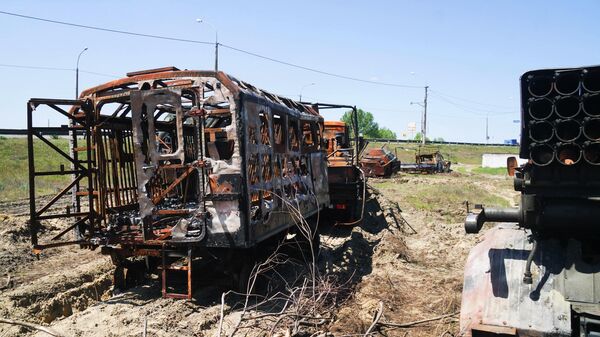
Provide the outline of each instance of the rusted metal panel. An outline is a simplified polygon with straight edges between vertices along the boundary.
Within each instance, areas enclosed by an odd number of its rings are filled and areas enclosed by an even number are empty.
[[[513,328],[517,330],[519,336],[571,336],[571,306],[557,286],[563,276],[559,274],[563,267],[559,243],[555,240],[547,241],[540,247],[538,257],[534,261],[533,271],[536,282],[529,285],[523,283],[523,275],[527,257],[531,248],[527,233],[515,225],[500,225],[486,232],[484,240],[471,250],[465,267],[463,292],[460,321],[461,330],[467,336],[471,336],[471,330],[479,325]]]
[[[359,169],[355,164],[359,150],[359,143],[352,148],[349,127],[344,122],[338,121],[325,121],[324,125],[323,134],[324,141],[327,151],[327,165],[330,203],[330,208],[327,213],[331,218],[335,219],[340,224],[355,224],[362,216],[359,212],[359,207],[358,203],[361,201],[363,189],[365,188],[364,181]],[[356,114],[355,108],[352,113]]]
[[[384,146],[380,148],[375,148],[371,149],[362,156],[360,163],[363,170],[368,177],[388,177],[400,170],[400,162],[395,154],[390,151]]]
[[[415,156],[415,163],[401,163],[401,170],[405,172],[420,173],[445,173],[450,172],[451,163],[449,160],[445,160],[442,154],[438,151],[433,152],[429,153],[421,153],[421,150],[419,149]]]

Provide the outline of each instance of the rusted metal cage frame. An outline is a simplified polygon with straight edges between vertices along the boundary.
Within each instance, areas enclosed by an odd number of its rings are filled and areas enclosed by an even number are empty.
[[[242,88],[246,89],[255,96],[261,99],[267,99],[288,109],[305,110],[311,107],[269,93],[253,87],[247,83],[232,78],[222,73],[206,72],[174,71],[178,73],[190,73],[208,76],[213,76],[221,82],[228,82],[235,81]],[[93,172],[90,169],[87,177],[91,182],[88,183],[87,191],[89,198],[88,203],[92,210],[91,219],[89,214],[80,214],[88,217],[87,221],[85,218],[70,226],[69,229],[76,227],[84,221],[90,225],[88,235],[84,241],[76,241],[71,243],[89,244],[90,246],[97,245],[97,241],[93,243],[89,241],[95,234],[93,228],[93,222],[105,218],[106,214],[102,209],[95,210],[94,194],[95,190],[93,184],[98,177],[97,172]],[[31,223],[35,224],[43,219],[36,215],[34,200],[35,200],[35,184],[33,181],[35,173],[33,161],[35,160],[32,149],[29,155],[32,169],[31,170],[30,199],[32,200],[31,217]],[[87,157],[90,161],[87,165],[93,165],[92,160],[94,156],[93,151],[93,144],[91,144],[89,135],[93,134],[91,128],[97,126],[92,124],[92,121],[88,121],[89,123],[85,129],[87,145],[86,149]],[[97,124],[107,123],[111,118],[116,119],[125,115],[127,110],[120,116],[116,117],[117,111],[111,116],[95,116],[93,112],[98,108],[93,106],[87,115],[93,115],[98,118]],[[119,80],[87,90],[82,93],[82,98],[94,91],[99,91],[104,88],[108,88],[114,85],[118,82],[127,82],[128,78]],[[324,104],[318,104],[319,107],[324,109],[331,108],[350,108],[356,111],[355,107],[346,105]],[[73,187],[73,195],[77,197],[75,204],[80,205],[77,192],[82,189],[78,180],[76,180],[76,186],[68,186],[69,188]],[[133,75],[137,78],[132,78],[131,81],[142,78],[150,79],[156,77],[156,74],[141,73]],[[32,236],[32,242],[40,249],[53,246],[56,244],[46,245],[38,245],[37,238],[37,234]],[[33,139],[33,135],[37,132],[33,125],[29,123],[28,128],[29,140]],[[71,137],[72,147],[76,147],[77,137],[77,132]],[[68,102],[81,106],[84,101],[72,101],[66,100]],[[60,112],[68,117],[74,117],[64,110]],[[355,139],[357,145],[358,143],[358,133],[355,127]],[[57,101],[64,102],[65,100],[48,100],[50,104]],[[28,105],[29,117],[33,109]],[[35,230],[36,226],[32,226],[32,232],[37,233]],[[118,94],[123,98],[123,93]],[[312,114],[316,114],[313,109]],[[91,177],[93,173],[96,177]],[[65,129],[61,129],[63,133]],[[33,104],[36,101],[32,100]],[[77,152],[73,155],[76,156]],[[73,216],[73,214],[68,215]]]
[[[89,222],[93,226],[95,214],[93,207],[93,183],[92,172],[89,168],[91,164],[90,135],[90,119],[83,116],[78,116],[59,107],[66,105],[72,106],[71,111],[89,110],[89,106],[84,101],[34,98],[27,102],[27,123],[28,173],[30,208],[29,229],[30,227],[31,240],[34,250],[38,250],[72,244],[83,244],[86,240],[79,239],[72,241],[61,241],[44,244],[39,244],[38,239],[39,224],[41,220],[61,218],[70,218],[75,217],[78,219],[52,238],[51,241],[57,241],[71,230],[85,222]],[[34,136],[43,142],[64,158],[71,162],[72,169],[68,170],[37,172],[35,168]],[[73,175],[73,180],[38,211],[36,203],[36,193],[35,188],[36,176],[52,176]],[[75,209],[72,214],[68,208],[66,213],[61,213],[49,215],[44,215],[52,205],[70,191],[79,191],[82,185],[80,181],[87,178],[87,189],[89,193],[89,212],[81,212],[81,204],[78,195],[73,194],[76,201],[74,205]],[[78,135],[84,135],[86,139],[86,149],[87,155],[86,166],[81,165],[76,153],[67,154],[47,139],[43,135],[63,135],[68,132],[71,144],[76,148]],[[60,127],[42,127],[34,126],[34,111],[40,106],[49,106],[54,111],[67,117],[69,121],[68,126]]]
[[[356,107],[357,106],[339,104],[323,103],[313,103],[312,105],[318,109],[319,111],[329,109],[342,109],[346,108],[351,109],[352,115],[352,127],[354,139],[354,148],[353,161],[358,168],[360,165],[360,134],[358,124],[358,111]]]

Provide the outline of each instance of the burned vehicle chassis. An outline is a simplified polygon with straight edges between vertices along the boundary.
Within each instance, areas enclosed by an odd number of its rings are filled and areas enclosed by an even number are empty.
[[[128,77],[85,90],[77,100],[31,99],[27,104],[31,239],[35,250],[72,244],[93,249],[99,247],[104,254],[110,255],[117,266],[114,282],[118,284],[124,278],[123,269],[134,269],[129,257],[146,257],[146,264],[161,269],[164,297],[190,298],[192,294],[192,260],[204,259],[208,256],[222,260],[221,265],[238,275],[244,267],[239,264],[258,245],[295,228],[297,220],[291,213],[292,209],[304,218],[310,218],[329,204],[326,151],[323,145],[323,119],[318,112],[318,106],[305,105],[267,92],[221,72],[180,70],[171,67],[127,74]],[[36,202],[36,180],[42,177],[71,175],[73,180],[43,207]],[[68,161],[71,167],[52,171],[37,170],[34,144],[41,141]],[[70,224],[48,242],[39,242],[40,221],[59,218],[70,219]],[[35,122],[36,111],[43,107],[67,117],[69,124],[59,127],[38,126]],[[186,291],[172,291],[167,282],[167,272],[188,272]],[[68,153],[48,139],[47,135],[68,133],[70,144]],[[71,197],[67,207],[59,208],[56,201]],[[127,278],[135,282],[135,273],[127,271]],[[75,239],[67,239],[72,231]]]

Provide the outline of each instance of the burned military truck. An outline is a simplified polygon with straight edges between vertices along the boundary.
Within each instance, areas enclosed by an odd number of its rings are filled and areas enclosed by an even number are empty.
[[[163,297],[192,297],[192,260],[209,256],[218,260],[240,279],[247,268],[243,263],[252,248],[295,227],[298,218],[311,218],[329,203],[326,150],[323,144],[323,120],[318,105],[303,104],[262,90],[222,72],[181,70],[171,67],[132,73],[123,78],[84,91],[78,100],[33,99],[28,102],[29,179],[30,187],[30,229],[35,250],[71,244],[92,248],[100,247],[103,253],[111,255],[116,266],[115,281],[116,285],[135,282],[136,276],[130,258],[145,257],[147,266],[154,264],[162,273]],[[45,205],[39,205],[36,196],[36,183],[41,177],[71,175],[72,181]],[[34,145],[41,142],[54,149],[72,167],[46,171],[38,169]],[[48,242],[38,242],[39,221],[58,218],[70,219],[70,225]],[[46,127],[35,120],[42,111],[58,113],[68,118],[68,126]],[[188,273],[186,291],[174,292],[169,284],[170,274],[178,272]],[[54,144],[47,135],[67,133],[71,144],[68,153]],[[66,207],[57,207],[59,199],[70,198]],[[75,231],[75,240],[68,240],[71,231]]]
[[[325,121],[323,136],[327,154],[328,176],[329,185],[330,205],[324,214],[337,224],[351,225],[356,224],[361,220],[364,214],[363,202],[366,197],[366,178],[360,166],[359,158],[366,145],[366,141],[360,137],[357,128],[351,128],[354,134],[353,141],[350,132],[350,126],[341,121]],[[323,108],[351,108],[353,118],[358,116],[356,107],[329,105]],[[358,120],[354,119],[353,124],[357,126]]]
[[[503,208],[483,207],[467,216],[465,227],[468,233],[478,233],[485,222],[504,222],[486,233],[483,240],[470,253],[465,268],[460,324],[467,336],[600,336],[600,66],[582,68],[537,70],[525,73],[521,78],[521,142],[519,156],[529,162],[518,168],[515,157],[508,160],[509,174],[514,175],[514,188],[521,193],[519,208]]]

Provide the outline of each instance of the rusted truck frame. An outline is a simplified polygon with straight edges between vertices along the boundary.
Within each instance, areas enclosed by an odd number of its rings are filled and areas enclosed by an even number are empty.
[[[420,149],[415,155],[415,163],[401,163],[401,171],[405,172],[414,173],[424,173],[428,174],[439,173],[447,173],[451,171],[451,163],[449,160],[445,160],[443,156],[440,151],[438,151],[427,153],[422,153]]]
[[[365,196],[365,175],[359,165],[360,154],[366,144],[359,138],[358,131],[355,132],[353,142],[350,133],[350,127],[343,122],[339,121],[325,121],[324,128],[324,137],[327,150],[328,176],[329,181],[330,205],[326,213],[329,217],[339,224],[355,224],[361,220],[363,211],[361,206]],[[353,126],[352,130],[359,130],[355,127],[357,124],[356,118],[357,112],[356,107],[343,106],[331,106],[331,108],[352,108],[353,118]]]
[[[377,148],[373,148],[364,153],[360,160],[360,164],[367,177],[389,177],[400,170],[401,166],[401,163],[397,156],[384,146]]]
[[[192,294],[192,261],[209,257],[223,262],[218,264],[238,279],[243,278],[244,262],[258,244],[294,229],[295,223],[290,211],[293,207],[303,218],[309,218],[330,204],[327,156],[323,141],[323,117],[318,113],[319,105],[303,104],[262,90],[222,72],[181,70],[171,67],[132,73],[123,78],[84,91],[77,100],[32,99],[27,103],[31,239],[35,250],[71,244],[89,248],[101,248],[102,253],[110,255],[117,267],[115,274],[115,285],[136,282],[136,272],[130,257],[146,257],[146,265],[161,269],[164,297],[190,298]],[[70,163],[71,168],[43,172],[37,169],[33,140],[43,142]],[[73,180],[44,206],[36,203],[36,182],[40,177],[70,175]],[[40,220],[70,219],[70,224],[48,242],[39,242]],[[36,112],[42,108],[60,114],[68,118],[68,124],[57,128],[41,126],[35,122]],[[168,272],[186,272],[188,281],[185,291],[175,292],[168,282]],[[68,153],[46,138],[53,131],[69,132],[70,148]],[[55,207],[56,202],[70,195],[72,199],[64,209]],[[73,230],[75,239],[67,239]]]

